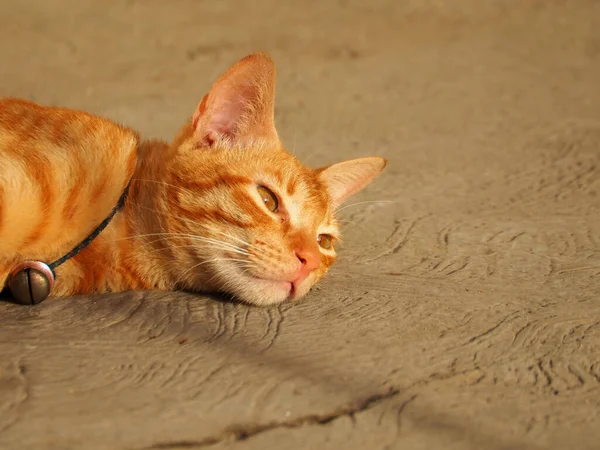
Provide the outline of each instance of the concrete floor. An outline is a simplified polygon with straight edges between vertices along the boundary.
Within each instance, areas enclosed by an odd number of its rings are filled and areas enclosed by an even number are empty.
[[[289,3],[270,0],[250,2],[39,0],[0,4],[0,93],[87,110],[119,120],[149,136],[170,138],[189,115],[218,74],[246,53],[267,50],[279,65],[277,121],[283,140],[304,161],[317,167],[344,158],[375,154],[391,159],[385,173],[354,201],[365,202],[343,210],[345,244],[333,272],[303,302],[267,309],[253,308],[192,294],[155,292],[52,300],[32,308],[0,304],[0,448],[5,449],[331,449],[597,449],[600,438],[600,50],[600,4],[592,0],[405,1],[387,0]]]

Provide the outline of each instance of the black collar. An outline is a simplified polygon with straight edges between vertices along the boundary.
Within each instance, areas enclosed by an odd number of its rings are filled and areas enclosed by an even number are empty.
[[[41,302],[47,298],[50,293],[56,277],[54,269],[75,256],[89,245],[108,225],[115,215],[123,206],[125,202],[130,188],[131,180],[130,180],[116,205],[107,217],[83,240],[69,252],[56,260],[49,264],[39,261],[24,261],[14,266],[9,275],[7,281],[7,285],[11,292],[12,296],[18,303],[25,304],[36,304]]]
[[[48,266],[52,271],[55,276],[54,269],[76,255],[90,244],[108,225],[116,213],[121,209],[125,202],[128,194],[131,182],[130,180],[118,201],[118,202],[109,215],[95,228],[93,232],[82,241],[68,253],[48,265]]]

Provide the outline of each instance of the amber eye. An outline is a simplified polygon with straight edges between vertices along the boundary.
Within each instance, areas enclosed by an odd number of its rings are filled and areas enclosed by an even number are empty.
[[[272,212],[278,212],[278,200],[276,196],[272,191],[267,188],[263,186],[258,186],[257,189],[266,207]]]
[[[331,249],[332,247],[332,237],[326,234],[322,234],[317,237],[317,241],[322,248],[327,249]]]

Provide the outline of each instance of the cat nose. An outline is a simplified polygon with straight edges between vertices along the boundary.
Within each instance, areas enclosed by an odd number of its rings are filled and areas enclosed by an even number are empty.
[[[300,263],[298,276],[294,282],[300,282],[306,278],[311,272],[319,267],[320,263],[320,254],[313,251],[307,250],[300,250],[296,249],[298,250],[294,250],[294,254],[298,259]]]

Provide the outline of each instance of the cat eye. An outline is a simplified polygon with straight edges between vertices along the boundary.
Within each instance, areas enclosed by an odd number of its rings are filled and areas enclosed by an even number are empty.
[[[333,240],[331,236],[326,234],[322,234],[317,237],[317,241],[322,248],[327,249],[331,249],[333,245],[332,242]]]
[[[277,197],[272,191],[267,188],[263,186],[258,186],[257,189],[264,203],[268,210],[272,212],[277,212],[279,205]]]

